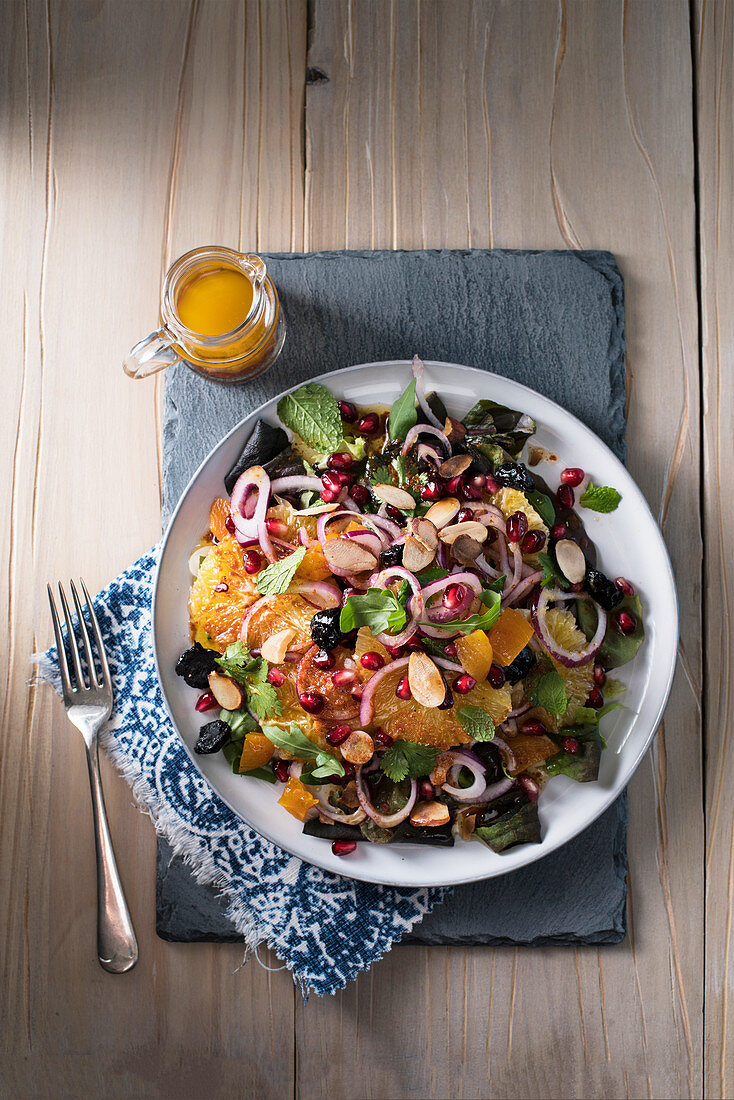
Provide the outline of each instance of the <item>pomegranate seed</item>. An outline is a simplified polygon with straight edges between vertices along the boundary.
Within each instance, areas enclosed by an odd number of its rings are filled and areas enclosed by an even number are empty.
[[[404,647],[400,646],[385,646],[390,656],[394,659],[398,659],[404,655]]]
[[[532,736],[541,736],[546,734],[546,728],[540,721],[534,720],[527,720],[521,727],[522,733]]]
[[[571,754],[576,754],[579,749],[579,742],[577,738],[571,736],[567,736],[562,739],[561,744],[562,748],[567,752]]]
[[[335,686],[342,687],[352,686],[356,678],[355,672],[349,669],[341,669],[332,674],[332,681]]]
[[[362,684],[355,684],[351,689],[351,694],[356,700],[360,700],[362,696],[364,688]]]
[[[412,694],[407,675],[401,678],[396,688],[396,696],[401,699],[406,700],[410,699]]]
[[[270,684],[277,687],[282,686],[286,678],[282,671],[274,667],[269,670],[267,675],[267,679]]]
[[[404,517],[398,508],[393,505],[386,505],[386,511],[389,518],[400,524],[404,523]]]
[[[452,658],[457,656],[457,648],[455,643],[451,642],[445,646],[445,652],[446,656]]]
[[[553,525],[551,532],[551,538],[556,541],[563,539],[567,533],[567,524],[562,521]]]
[[[462,584],[451,584],[444,590],[443,603],[449,609],[455,609],[460,606],[466,596],[466,590]]]
[[[205,712],[213,709],[218,706],[218,704],[212,693],[207,691],[199,696],[195,704],[195,708],[197,712]]]
[[[328,671],[334,667],[336,660],[332,654],[324,650],[319,650],[314,656],[312,660],[314,665],[321,670]]]
[[[583,590],[583,586],[584,588],[583,582],[576,582],[570,586],[570,590],[575,593],[579,593]]]
[[[635,630],[637,625],[636,618],[632,615],[625,611],[620,611],[616,617],[617,626],[620,632],[624,635],[631,635]]]
[[[312,714],[317,714],[322,710],[325,704],[324,696],[314,690],[313,692],[305,692],[299,695],[299,703],[304,710]]]
[[[442,710],[450,709],[453,705],[453,695],[451,691],[447,685],[446,689],[446,693],[443,702],[439,704],[437,709]]]
[[[594,678],[595,684],[602,688],[605,683],[606,679],[606,673],[603,667],[599,665],[595,665],[594,672]]]
[[[357,418],[357,409],[354,403],[344,400],[340,400],[338,404],[341,416],[344,421],[348,423],[353,423]]]
[[[496,689],[501,688],[505,682],[505,675],[503,670],[500,666],[493,664],[490,669],[487,679],[491,686]]]
[[[422,500],[429,501],[435,501],[440,499],[441,493],[439,486],[435,481],[429,481],[421,490],[420,496]]]
[[[469,483],[473,488],[483,490],[487,484],[487,477],[483,474],[478,474],[470,477]]]
[[[257,550],[251,549],[244,552],[243,557],[245,571],[249,574],[254,574],[260,571],[262,567],[262,559],[260,554]]]
[[[456,522],[466,522],[472,520],[474,514],[472,509],[467,507],[463,507],[458,513],[456,518]]]
[[[421,636],[416,632],[405,644],[406,648],[411,651],[416,650],[423,650],[423,641]]]
[[[598,686],[594,686],[590,691],[585,705],[594,709],[600,709],[603,705],[604,702],[602,692]]]
[[[386,661],[380,653],[373,651],[368,651],[361,656],[360,661],[361,665],[366,669],[372,671],[377,671],[383,667]]]
[[[321,477],[321,481],[324,489],[333,492],[339,493],[341,489],[341,483],[338,477],[333,473],[327,470]]]
[[[358,425],[358,429],[361,434],[370,436],[376,434],[379,428],[379,417],[374,413],[368,413],[359,420]]]
[[[534,802],[538,800],[540,792],[539,784],[529,776],[525,775],[518,776],[519,785],[529,799],[529,800]]]
[[[338,840],[333,842],[331,846],[333,854],[337,856],[344,856],[353,853],[357,847],[357,842],[353,840]]]
[[[286,523],[277,519],[266,519],[266,527],[268,532],[275,537],[284,538],[288,532],[288,528]]]
[[[623,577],[617,577],[614,582],[617,588],[625,595],[630,597],[635,595],[635,590],[631,583]]]
[[[474,486],[471,484],[465,484],[462,489],[461,494],[463,499],[465,500],[478,501],[483,499],[483,490]]]
[[[374,743],[383,747],[390,747],[393,743],[393,738],[381,729],[380,728],[373,736]]]
[[[510,542],[519,542],[528,531],[528,522],[525,513],[521,511],[516,511],[509,516],[506,522],[507,537]]]
[[[429,781],[424,779],[420,785],[419,795],[421,800],[426,801],[430,801],[434,798],[435,792],[433,785]]]
[[[344,775],[340,781],[345,784],[355,777],[355,766],[350,762],[342,760],[342,762],[344,769]]]
[[[521,542],[521,549],[523,553],[530,554],[538,552],[545,545],[545,536],[543,532],[535,530],[536,531],[529,531],[523,538]]]
[[[574,488],[580,485],[586,475],[582,468],[573,467],[564,469],[561,473],[560,478],[562,484]]]
[[[356,504],[361,507],[365,507],[370,503],[371,495],[368,488],[360,484],[357,484],[352,487],[350,495]]]
[[[463,479],[461,475],[457,475],[445,482],[444,489],[447,496],[456,496],[460,494],[463,488]]]
[[[351,728],[347,725],[339,725],[332,728],[326,735],[327,742],[333,746],[337,746],[343,743],[351,734]]]
[[[570,485],[561,485],[556,494],[559,507],[563,510],[569,510],[574,507],[575,499],[573,489]]]
[[[353,456],[347,452],[336,452],[329,455],[327,461],[328,468],[332,470],[343,471],[349,470],[352,466],[354,462]]]
[[[284,783],[288,780],[290,768],[289,762],[282,760],[276,760],[273,765],[273,770],[278,780]]]
[[[467,694],[476,686],[477,680],[468,674],[463,674],[456,679],[453,683],[453,689],[460,694]]]
[[[350,478],[348,474],[344,472],[340,471],[335,471],[334,476],[338,479],[339,483],[342,487],[350,485]]]
[[[230,514],[225,520],[225,527],[230,533],[234,533],[236,529],[235,524],[233,519]]]
[[[498,535],[498,530],[491,528],[487,529],[487,534],[485,538],[485,543],[491,544],[497,541]]]
[[[219,582],[213,589],[214,592],[225,592],[229,590],[229,585],[225,582]]]
[[[485,487],[487,492],[494,494],[498,492],[500,487],[498,482],[496,480],[492,475],[487,475]]]
[[[338,491],[327,489],[322,489],[320,493],[321,499],[326,503],[334,503],[337,501],[341,491],[341,486]]]

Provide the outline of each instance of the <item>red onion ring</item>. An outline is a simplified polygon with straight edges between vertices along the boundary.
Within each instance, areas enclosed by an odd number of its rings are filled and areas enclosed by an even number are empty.
[[[407,581],[411,588],[413,593],[408,606],[410,618],[405,628],[399,634],[395,635],[385,632],[378,635],[376,639],[386,646],[401,646],[412,637],[417,628],[418,622],[424,610],[424,600],[419,581],[411,572],[401,566],[392,566],[370,577],[370,586],[383,589],[387,588],[390,581],[397,578]]]
[[[510,711],[504,720],[506,721],[510,719],[515,719],[525,713],[531,709],[531,703],[525,703],[520,706]]]
[[[410,791],[407,802],[400,810],[392,814],[386,815],[378,812],[371,803],[367,794],[362,777],[362,766],[356,769],[355,781],[358,799],[361,807],[364,811],[380,828],[388,829],[398,825],[408,817],[416,801],[418,789],[417,781],[412,779],[410,783]]]
[[[266,520],[263,521],[258,523],[257,532],[259,543],[264,554],[271,564],[276,561],[274,546],[267,528]],[[293,546],[288,548],[292,553]]]
[[[383,548],[383,542],[381,536],[371,531],[363,530],[361,531],[345,532],[341,537],[350,539],[361,545],[372,553],[378,560]]]
[[[555,589],[541,589],[537,601],[531,609],[531,620],[536,633],[551,656],[566,667],[577,667],[591,661],[600,648],[606,631],[607,621],[607,612],[585,593],[568,593]],[[585,647],[577,651],[572,651],[557,645],[551,637],[546,625],[546,613],[549,602],[563,600],[577,600],[586,599],[593,603],[597,611],[598,620],[595,634]]]
[[[441,658],[436,656],[432,656],[432,659],[436,665],[448,671],[455,672],[459,674],[463,674],[465,670],[460,664],[445,658]]]
[[[385,516],[379,515],[362,516],[363,521],[382,531],[389,538],[384,541],[387,546],[389,539],[396,540],[402,538],[404,533],[398,524]]]
[[[320,492],[324,487],[320,479],[314,476],[309,476],[304,474],[278,478],[273,481],[270,486],[271,493],[284,493],[291,494],[306,491],[313,491]]]
[[[457,767],[464,767],[471,771],[474,777],[474,783],[469,788],[459,788],[447,782],[443,783],[441,789],[457,801],[474,801],[481,796],[486,788],[486,768],[471,755],[458,751],[449,751],[444,755],[451,758],[450,769]]]
[[[412,368],[416,383],[416,395],[420,406],[429,423],[433,425],[436,429],[442,430],[443,426],[433,412],[428,404],[425,394],[423,384],[423,375],[424,365],[421,359],[415,354],[412,363]]]
[[[505,777],[495,783],[487,786],[484,791],[479,800],[483,803],[490,802],[504,794],[512,788],[514,784],[514,780],[508,777]]]
[[[259,526],[264,526],[270,492],[272,488],[270,478],[261,466],[253,466],[241,474],[234,485],[230,502],[230,509],[237,533],[247,538],[259,538]],[[257,491],[257,497],[254,506],[248,500],[253,489]]]
[[[401,455],[407,455],[412,445],[420,434],[426,434],[434,436],[439,440],[446,451],[447,456],[451,454],[451,444],[442,429],[442,427],[436,420],[436,426],[431,426],[424,424],[417,424],[408,431],[405,441],[401,449]]]
[[[325,784],[316,788],[316,796],[318,800],[318,810],[320,814],[336,822],[347,825],[357,825],[364,821],[366,817],[365,811],[360,807],[350,814],[345,814],[335,810],[328,802],[328,800],[323,797],[325,793],[324,788],[329,786],[333,788],[334,784]]]
[[[419,443],[416,449],[416,459],[418,462],[423,461],[429,462],[435,466],[441,465],[441,457],[436,449],[429,444]]]
[[[515,755],[507,742],[495,735],[491,742],[499,751],[503,759],[506,768],[510,771],[514,771],[517,766]]]
[[[362,726],[368,726],[372,720],[374,708],[373,701],[375,689],[385,676],[408,666],[409,656],[390,662],[374,673],[365,684],[360,703],[360,713],[359,718]]]
[[[457,572],[430,584],[424,588],[422,593],[425,606],[426,617],[433,623],[447,623],[456,619],[460,619],[482,589],[482,584],[477,576],[468,572]],[[428,601],[451,585],[459,585],[466,589],[465,595],[455,608],[448,608],[444,606],[430,606]]]
[[[506,598],[503,594],[502,603],[502,607],[511,606],[515,604],[538,584],[542,579],[542,571],[537,571],[532,573],[524,579],[511,591]]]
[[[298,595],[321,609],[326,609],[340,607],[342,600],[342,594],[336,586],[324,581],[313,581],[311,582],[297,582],[290,585],[288,590],[289,594]]]
[[[317,537],[322,546],[327,542],[327,527],[334,520],[347,518],[351,524],[354,520],[354,511],[342,508],[334,512],[321,514],[317,522]],[[397,538],[401,534],[400,529],[391,521],[384,521],[378,524],[378,518],[371,515],[360,515],[360,519],[364,528],[371,530],[380,538],[382,548],[388,544],[388,535],[393,533],[382,531],[386,522],[397,530]]]

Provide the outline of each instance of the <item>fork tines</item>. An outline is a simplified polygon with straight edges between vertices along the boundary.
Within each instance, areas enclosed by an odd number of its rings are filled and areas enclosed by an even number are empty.
[[[93,646],[75,583],[70,580],[70,587],[82,641],[81,654],[75,633],[69,604],[62,585],[57,585],[64,614],[68,647],[71,657],[71,669],[51,586],[47,585],[50,606],[57,649],[60,674],[65,698],[73,694],[100,688],[111,689],[111,680],[100,629],[93,605],[84,581],[79,579],[85,599],[85,609],[92,627]],[[95,648],[98,664],[95,664]]]

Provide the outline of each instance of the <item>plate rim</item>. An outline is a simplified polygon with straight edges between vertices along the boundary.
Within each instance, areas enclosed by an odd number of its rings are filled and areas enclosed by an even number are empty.
[[[602,447],[624,478],[630,480],[659,540],[664,557],[666,578],[673,596],[674,644],[668,666],[664,690],[648,731],[623,780],[611,786],[593,815],[569,836],[555,841],[547,849],[542,842],[536,846],[527,846],[527,858],[519,866],[491,869],[449,880],[403,883],[395,879],[377,876],[345,866],[337,870],[318,858],[308,858],[294,851],[264,828],[254,827],[201,770],[197,759],[178,726],[169,702],[158,659],[157,630],[157,612],[161,571],[169,538],[178,515],[195,483],[213,457],[247,421],[262,415],[265,406],[277,403],[282,397],[311,382],[324,383],[367,368],[412,367],[412,359],[389,359],[355,364],[322,373],[296,383],[263,402],[241,419],[212,446],[189,479],[170,517],[160,543],[160,550],[156,564],[151,602],[151,633],[155,672],[168,718],[185,751],[198,773],[221,801],[249,828],[292,856],[332,874],[359,881],[402,888],[439,888],[467,884],[505,875],[537,862],[571,841],[597,820],[621,794],[628,785],[650,748],[668,703],[676,670],[679,635],[679,604],[677,587],[669,553],[659,525],[643,492],[625,465],[599,436],[573,413],[543,393],[506,376],[477,367],[440,360],[423,359],[426,369],[446,367],[480,377],[484,380],[506,383],[558,409],[564,417],[570,418],[583,434],[589,436]]]

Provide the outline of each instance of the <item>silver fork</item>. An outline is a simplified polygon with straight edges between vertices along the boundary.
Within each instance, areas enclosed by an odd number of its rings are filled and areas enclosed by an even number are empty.
[[[70,585],[79,625],[87,674],[85,678],[68,602],[61,583],[58,587],[65,618],[72,665],[71,674],[51,586],[47,587],[57,648],[64,702],[69,719],[81,732],[85,742],[93,808],[97,870],[98,919],[97,924],[97,949],[100,966],[112,973],[123,973],[133,968],[138,960],[138,945],[119,876],[110,835],[99,771],[98,752],[98,730],[111,713],[113,700],[112,684],[100,629],[87,588],[82,579],[81,584],[92,629],[100,671],[95,665],[94,652],[76,588],[72,580]]]

